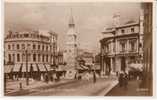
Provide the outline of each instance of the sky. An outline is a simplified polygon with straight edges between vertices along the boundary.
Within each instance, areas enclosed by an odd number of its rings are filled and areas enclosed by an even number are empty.
[[[66,43],[65,37],[68,30],[68,25],[69,19],[71,12],[71,7],[72,9],[72,14],[74,18],[76,33],[77,31],[77,40],[79,44],[79,48],[84,49],[95,52],[100,52],[100,42],[99,42],[103,37],[102,33],[101,32],[105,29],[103,28],[108,27],[112,25],[113,21],[112,19],[114,14],[119,13],[120,15],[120,21],[123,23],[129,20],[136,20],[139,18],[140,12],[140,3],[126,3],[122,2],[118,3],[114,2],[110,3],[111,2],[100,2],[94,3],[96,2],[86,3],[56,3],[52,2],[54,3],[5,3],[5,33],[7,33],[7,30],[19,31],[40,30],[52,30],[58,34],[58,38],[59,48],[63,50],[65,47],[65,41]]]

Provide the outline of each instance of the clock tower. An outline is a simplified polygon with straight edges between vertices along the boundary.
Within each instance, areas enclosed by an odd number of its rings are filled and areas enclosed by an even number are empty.
[[[75,30],[75,25],[74,20],[72,14],[72,10],[71,13],[68,26],[69,27],[68,31],[66,35],[66,41],[65,56],[64,54],[65,58],[66,66],[68,69],[69,70],[75,70],[76,66],[77,61],[76,63],[77,51],[77,41],[76,43],[77,38],[77,34]]]

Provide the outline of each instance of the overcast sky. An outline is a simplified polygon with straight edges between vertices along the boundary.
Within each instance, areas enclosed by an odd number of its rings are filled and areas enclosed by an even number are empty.
[[[121,22],[124,22],[128,20],[135,19],[137,20],[139,17],[140,7],[140,3],[102,3],[98,2],[100,3],[6,3],[5,6],[5,28],[6,32],[9,29],[16,31],[24,31],[36,29],[45,30],[52,30],[59,34],[59,45],[61,49],[65,47],[65,42],[66,40],[64,38],[68,30],[68,25],[70,14],[70,9],[72,8],[73,15],[75,23],[75,27],[78,34],[79,47],[83,49],[89,49],[93,51],[96,50],[98,53],[99,49],[99,45],[100,45],[99,41],[102,37],[101,33],[105,27],[112,24],[112,16],[117,13],[120,13],[121,18]]]

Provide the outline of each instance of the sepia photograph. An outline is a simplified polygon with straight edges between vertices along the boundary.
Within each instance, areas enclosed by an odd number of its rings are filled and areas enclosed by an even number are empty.
[[[153,65],[153,2],[111,2],[67,2],[8,2],[12,0],[4,0],[4,34],[3,66],[4,96],[104,96],[104,97],[108,96],[112,97],[117,96],[153,96],[153,85],[154,76]]]

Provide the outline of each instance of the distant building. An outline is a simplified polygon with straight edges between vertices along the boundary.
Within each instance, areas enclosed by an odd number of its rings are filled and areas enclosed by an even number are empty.
[[[49,71],[52,64],[54,64],[55,61],[57,64],[62,62],[63,55],[60,53],[58,53],[57,48],[57,34],[53,32],[54,35],[48,33],[50,32],[43,32],[43,33],[39,31],[21,32],[17,32],[9,31],[6,36],[4,42],[4,58],[5,62],[4,69],[5,73],[11,73],[17,77],[25,77],[26,75],[26,68],[28,65],[28,72],[31,78],[32,77],[40,77],[41,74],[43,73],[43,74]],[[56,41],[52,41],[50,40],[55,39]],[[42,34],[48,34],[47,36]],[[59,58],[58,60],[58,56],[59,54]]]
[[[93,53],[88,52],[84,52],[80,55],[79,55],[81,59],[85,61],[85,65],[89,65],[89,66],[93,64],[94,60],[94,58]]]
[[[106,74],[108,75],[112,73],[115,73],[121,71],[127,71],[128,64],[131,63],[136,63],[134,62],[142,63],[143,49],[143,32],[141,32],[141,30],[143,27],[143,20],[137,21],[133,21],[133,20],[126,22],[128,23],[121,24],[119,20],[120,20],[120,15],[118,14],[113,17],[114,21],[114,23],[113,27],[107,28],[106,29],[106,30],[101,33],[103,34],[108,34],[111,36],[105,37],[105,35],[104,35],[103,39],[100,40],[101,48],[101,61],[100,59],[101,65],[101,71]],[[142,17],[141,15],[140,17]]]

